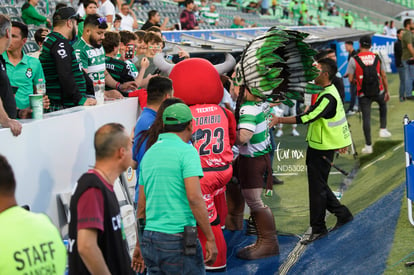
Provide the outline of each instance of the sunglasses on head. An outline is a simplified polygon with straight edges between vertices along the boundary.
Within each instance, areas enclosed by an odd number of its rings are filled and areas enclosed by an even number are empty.
[[[107,23],[106,17],[100,17],[98,19],[97,17],[97,21],[99,22],[99,24]]]

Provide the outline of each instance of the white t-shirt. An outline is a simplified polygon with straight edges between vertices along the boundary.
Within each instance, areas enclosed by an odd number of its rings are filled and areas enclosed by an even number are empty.
[[[124,30],[131,31],[132,33],[133,29],[134,20],[133,18],[130,14],[126,15],[126,16],[121,13],[118,14],[122,17],[120,28],[120,30]]]
[[[115,18],[115,8],[111,1],[109,0],[107,0],[103,3],[102,3],[99,9],[99,14],[106,17],[106,16],[111,15],[113,16],[113,21]],[[111,24],[114,22],[107,22]]]
[[[77,11],[77,15],[78,13],[80,17],[83,18],[85,15],[84,5],[82,4],[80,4]]]

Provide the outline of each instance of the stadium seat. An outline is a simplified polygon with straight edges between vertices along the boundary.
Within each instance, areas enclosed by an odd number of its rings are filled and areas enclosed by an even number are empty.
[[[38,45],[37,45],[35,41],[27,41],[23,48],[24,53],[36,52],[37,51],[40,49]]]

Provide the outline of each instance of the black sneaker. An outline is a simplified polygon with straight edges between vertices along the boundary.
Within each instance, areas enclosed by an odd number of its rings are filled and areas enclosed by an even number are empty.
[[[318,239],[322,238],[328,234],[328,231],[326,230],[324,231],[323,231],[319,233],[313,233],[309,236],[310,237],[306,239],[302,239],[300,242],[301,244],[306,245]]]
[[[352,216],[353,215],[349,216],[345,219],[338,220],[334,227],[329,230],[329,232],[330,232],[334,231],[338,229],[347,223],[353,220],[355,218]]]
[[[273,176],[273,185],[279,185],[284,183],[284,181],[279,179],[275,176]]]

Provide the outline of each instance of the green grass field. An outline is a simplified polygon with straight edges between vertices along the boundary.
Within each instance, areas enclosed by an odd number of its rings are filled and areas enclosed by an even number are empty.
[[[371,129],[374,146],[374,153],[364,156],[359,153],[364,145],[361,116],[358,114],[348,117],[355,146],[359,156],[355,159],[352,154],[341,155],[333,161],[336,165],[349,172],[353,171],[350,176],[346,177],[332,168],[328,183],[334,191],[339,190],[341,186],[346,188],[343,194],[341,201],[350,208],[354,215],[363,210],[405,181],[405,161],[403,143],[403,118],[406,113],[414,120],[414,101],[399,102],[398,95],[399,79],[397,74],[389,74],[388,77],[391,99],[388,105],[388,120],[387,127],[392,134],[391,138],[387,139],[379,138],[379,122],[378,105],[373,102],[371,118]],[[306,132],[306,126],[301,125],[297,127],[302,136],[294,137],[290,135],[291,125],[284,125],[283,130],[285,134],[281,138],[277,138],[278,149],[275,153],[275,157],[273,165],[274,172],[286,183],[282,185],[274,186],[274,195],[270,198],[264,198],[265,203],[271,207],[275,216],[277,229],[280,233],[295,234],[303,234],[309,226],[308,195],[305,160],[306,146],[305,138]],[[412,269],[404,267],[403,262],[408,261],[414,261],[414,227],[409,224],[407,216],[406,198],[402,202],[401,213],[397,228],[393,245],[387,264],[386,274],[414,274],[414,266]],[[333,225],[336,221],[335,217],[329,216],[327,220],[328,227]],[[407,259],[401,260],[413,251]]]

